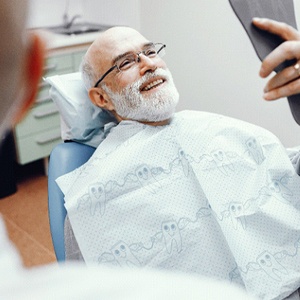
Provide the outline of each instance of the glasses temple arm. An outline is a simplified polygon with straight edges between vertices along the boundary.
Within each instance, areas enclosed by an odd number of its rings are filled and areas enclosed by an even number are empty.
[[[94,88],[96,88],[103,79],[111,72],[116,68],[117,68],[117,65],[114,65],[114,66],[110,68],[107,72],[105,72],[103,76],[95,83]]]

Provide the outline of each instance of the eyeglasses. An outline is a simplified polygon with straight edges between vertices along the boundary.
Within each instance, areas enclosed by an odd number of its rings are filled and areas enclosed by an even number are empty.
[[[107,71],[104,74],[95,84],[94,87],[96,88],[103,79],[111,72],[115,69],[116,69],[120,72],[128,70],[134,66],[136,65],[136,63],[140,62],[140,55],[142,54],[147,57],[150,58],[155,58],[158,54],[160,57],[164,56],[165,52],[166,45],[161,43],[152,43],[146,45],[145,49],[137,53],[127,53],[124,55],[122,55],[116,59],[115,60],[115,65],[113,66]]]

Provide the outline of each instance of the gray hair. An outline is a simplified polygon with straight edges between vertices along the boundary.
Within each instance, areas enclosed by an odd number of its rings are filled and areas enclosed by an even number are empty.
[[[87,90],[88,90],[94,86],[94,84],[96,81],[97,76],[93,67],[87,58],[87,55],[85,55],[82,60],[80,67],[80,68],[82,79]]]
[[[99,57],[101,55],[101,51],[99,51],[99,47],[98,42],[99,44],[99,39],[101,39],[104,32],[101,32],[98,37],[94,42],[89,48],[83,58],[80,66],[80,70],[82,74],[82,78],[85,86],[87,90],[88,90],[94,87],[94,85],[98,79],[99,77],[99,72],[95,67],[94,62],[92,65],[91,61],[94,61],[95,56]]]

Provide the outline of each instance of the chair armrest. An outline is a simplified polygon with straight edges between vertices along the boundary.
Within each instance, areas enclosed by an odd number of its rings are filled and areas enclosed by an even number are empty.
[[[79,167],[87,161],[96,149],[90,146],[74,142],[65,142],[67,143],[58,144],[52,151],[50,155],[48,175],[48,208],[50,227],[51,235],[56,257],[58,261],[65,261],[64,228],[64,223],[66,215],[66,210],[64,206],[64,196],[60,189],[55,181],[58,177],[67,173]]]

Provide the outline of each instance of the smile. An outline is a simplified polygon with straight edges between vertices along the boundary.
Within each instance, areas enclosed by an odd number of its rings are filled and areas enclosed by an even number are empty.
[[[160,79],[156,80],[150,83],[143,88],[142,87],[142,91],[148,91],[162,84],[163,82],[164,84],[164,80],[163,79]]]

